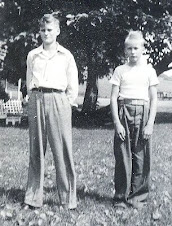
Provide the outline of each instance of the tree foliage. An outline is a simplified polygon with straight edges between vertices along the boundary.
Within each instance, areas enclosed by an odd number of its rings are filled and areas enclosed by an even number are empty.
[[[5,102],[8,101],[9,97],[9,96],[5,91],[5,89],[2,83],[0,81],[0,100],[4,100]]]
[[[86,110],[95,108],[98,93],[97,82],[98,77],[108,76],[110,71],[123,62],[125,58],[123,51],[123,43],[126,35],[130,29],[142,31],[147,42],[147,49],[145,53],[149,55],[149,60],[156,68],[158,73],[161,73],[170,61],[172,37],[172,9],[170,0],[143,0],[85,0],[81,1],[75,0],[62,1],[58,0],[6,0],[0,8],[1,14],[1,25],[0,37],[6,40],[8,51],[4,63],[3,75],[14,82],[21,76],[25,80],[26,60],[27,52],[39,44],[38,31],[38,19],[45,13],[58,11],[61,22],[61,34],[58,41],[71,50],[75,57],[79,70],[79,81],[83,82],[87,79],[87,85],[86,96],[87,102]]]

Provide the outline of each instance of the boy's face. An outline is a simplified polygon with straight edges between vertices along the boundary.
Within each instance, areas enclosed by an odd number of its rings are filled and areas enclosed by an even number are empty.
[[[133,64],[137,64],[135,63],[139,62],[140,59],[143,53],[144,48],[143,44],[141,40],[136,40],[132,39],[134,40],[128,40],[128,41],[125,46],[125,52],[128,58],[129,58],[129,62]]]
[[[40,27],[40,35],[42,40],[44,44],[53,44],[51,43],[56,42],[56,39],[59,34],[60,34],[60,30],[58,26],[53,22],[49,23],[46,23]]]

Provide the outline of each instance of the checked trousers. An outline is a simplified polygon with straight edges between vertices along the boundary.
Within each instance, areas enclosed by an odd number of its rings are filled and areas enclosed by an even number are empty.
[[[46,151],[47,144],[47,140],[49,141],[50,147],[53,154],[56,172],[56,178],[58,195],[60,200],[60,204],[64,204],[71,208],[76,208],[76,180],[73,157],[72,152],[72,137],[71,114],[71,107],[64,92],[58,92],[44,93],[36,91],[33,91],[29,100],[28,112],[29,122],[30,150],[30,157],[27,188],[25,196],[25,203],[35,207],[41,207],[43,203],[43,193],[44,171],[44,159]]]
[[[139,202],[145,201],[147,197],[149,192],[149,188],[151,153],[151,137],[148,141],[143,139],[143,129],[146,124],[148,119],[149,109],[148,104],[142,105],[137,105],[125,104],[119,101],[118,107],[120,120],[126,131],[126,136],[124,142],[115,134],[114,143],[115,169],[115,179],[114,177],[115,185],[115,193],[114,200],[128,202],[136,201]]]

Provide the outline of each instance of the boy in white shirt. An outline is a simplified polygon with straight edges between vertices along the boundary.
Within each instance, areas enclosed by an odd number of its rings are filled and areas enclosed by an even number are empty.
[[[111,102],[111,108],[113,121],[115,129],[114,147],[115,163],[115,188],[114,205],[117,206],[125,207],[129,204],[137,208],[142,207],[147,198],[149,191],[150,164],[151,148],[151,139],[156,112],[157,100],[157,87],[158,81],[156,73],[152,66],[147,64],[143,57],[144,45],[145,41],[141,32],[139,31],[130,31],[125,41],[125,52],[128,58],[128,62],[127,63],[116,68],[110,82],[112,83]]]

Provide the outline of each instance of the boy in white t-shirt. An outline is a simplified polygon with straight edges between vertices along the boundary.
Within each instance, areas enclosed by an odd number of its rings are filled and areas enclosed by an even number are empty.
[[[143,56],[144,46],[145,41],[141,32],[139,31],[130,31],[125,41],[125,52],[128,58],[128,62],[116,68],[110,82],[112,83],[111,102],[111,109],[113,121],[115,129],[114,147],[115,163],[115,187],[114,206],[126,207],[129,204],[136,208],[142,207],[147,198],[149,191],[150,164],[151,148],[151,139],[156,112],[157,102],[157,89],[156,87],[159,82],[155,71],[151,65],[147,63]]]

